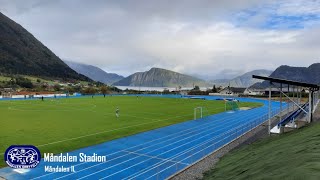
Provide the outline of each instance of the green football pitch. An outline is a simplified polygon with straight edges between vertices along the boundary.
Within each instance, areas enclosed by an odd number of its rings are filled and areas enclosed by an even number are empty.
[[[1,130],[0,131],[0,166],[4,166],[3,154],[10,145],[25,144],[35,145],[43,152],[61,153],[96,144],[150,130],[193,119],[194,117],[194,108],[199,106],[203,107],[203,115],[207,115],[219,113],[225,111],[224,101],[214,101],[190,99],[182,99],[151,97],[119,96],[108,96],[106,97],[99,96],[92,98],[91,97],[62,99],[28,100],[0,101]],[[242,102],[238,106],[255,107],[261,105],[256,103],[248,103]],[[117,106],[120,111],[120,118],[116,117],[115,113]]]

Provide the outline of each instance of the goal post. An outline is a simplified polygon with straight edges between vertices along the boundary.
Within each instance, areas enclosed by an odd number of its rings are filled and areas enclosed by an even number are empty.
[[[225,111],[231,111],[229,110],[234,111],[235,111],[239,109],[239,105],[238,105],[237,101],[225,101]]]
[[[197,119],[197,113],[199,110],[200,114],[200,118],[204,117],[203,116],[203,107],[197,107],[195,108],[194,109],[194,119]]]

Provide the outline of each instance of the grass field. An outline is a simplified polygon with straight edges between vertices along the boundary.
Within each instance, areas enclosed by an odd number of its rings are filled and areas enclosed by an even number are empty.
[[[119,96],[108,96],[104,99],[101,95],[93,98],[89,97],[81,98],[57,99],[33,100],[0,101],[1,122],[0,141],[0,166],[4,166],[3,155],[4,151],[11,145],[16,144],[28,144],[35,145],[43,152],[51,152],[56,153],[65,152],[119,138],[161,127],[193,119],[194,114],[193,112],[194,108],[200,106],[205,107],[204,114],[214,114],[224,111],[224,101],[212,101],[151,97]],[[243,107],[255,107],[261,105],[256,103],[239,103]],[[117,106],[120,110],[120,118],[116,119],[115,112]]]
[[[216,180],[219,179],[223,180],[228,179],[291,179],[300,179],[309,180],[313,179],[315,180],[320,178],[320,124],[318,124],[311,126],[276,137],[272,137],[253,144],[242,148],[231,153],[222,158],[222,160],[217,164],[216,168],[206,173],[204,179],[207,180],[212,179]]]

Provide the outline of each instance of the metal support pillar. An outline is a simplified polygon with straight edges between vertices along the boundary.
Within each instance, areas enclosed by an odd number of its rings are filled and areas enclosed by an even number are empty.
[[[280,85],[280,112],[279,116],[280,120],[279,121],[283,120],[282,119],[282,82]]]
[[[302,87],[299,87],[299,91],[298,104],[301,105],[301,99]]]
[[[295,96],[294,98],[295,94],[295,88],[293,85],[292,89],[293,87],[292,92],[292,101],[293,99],[292,111],[294,111],[295,106],[294,101],[295,103],[295,98],[294,100]]]
[[[290,101],[288,101],[287,112],[288,114],[290,110]],[[288,91],[287,92],[290,97],[289,91],[290,93],[290,87],[288,83]]]
[[[314,108],[316,104],[316,92],[313,92],[313,110],[316,108]]]
[[[297,87],[297,104],[301,105],[300,104],[299,99],[299,95],[300,87]]]
[[[282,118],[283,105],[282,102],[283,101],[282,96],[283,98],[282,93],[283,93],[282,90],[282,83],[280,83],[280,109],[279,118],[279,122],[281,122]],[[283,133],[284,127],[283,128],[281,124],[280,126],[280,133]]]
[[[308,119],[309,124],[312,120],[312,92],[310,88],[309,93],[309,106]]]
[[[271,132],[271,84],[270,82],[269,89],[269,108],[268,119],[269,117],[268,126],[268,133],[270,136]]]

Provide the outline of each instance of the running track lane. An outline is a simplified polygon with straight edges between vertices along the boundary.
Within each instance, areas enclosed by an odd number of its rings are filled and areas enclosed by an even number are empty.
[[[268,110],[267,101],[244,98],[238,98],[242,101],[259,102],[265,103],[263,107],[253,109],[246,111],[239,111],[232,113],[227,112],[214,115],[198,120],[193,120],[146,132],[96,145],[70,152],[69,155],[76,155],[83,153],[90,155],[94,153],[107,156],[107,162],[99,163],[82,163],[78,162],[72,163],[55,163],[41,162],[36,168],[24,173],[19,173],[8,167],[0,169],[0,176],[9,179],[105,179],[165,179],[200,159],[211,152],[223,146],[265,120],[258,117],[265,117]],[[76,173],[52,173],[44,172],[44,167],[49,165],[52,166],[62,166],[66,167],[75,166]],[[273,112],[278,111],[279,102],[272,102]],[[206,97],[206,99],[215,99],[215,97]]]

